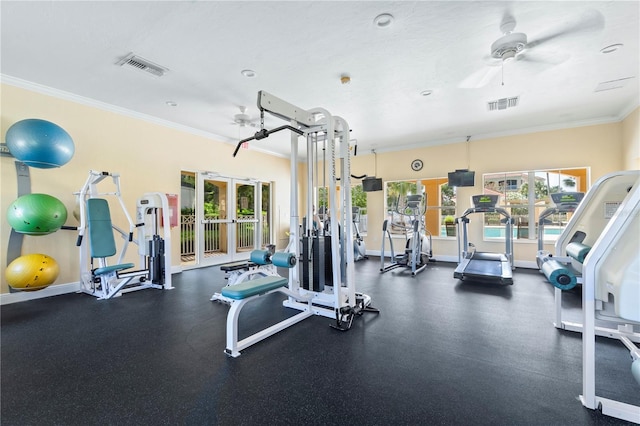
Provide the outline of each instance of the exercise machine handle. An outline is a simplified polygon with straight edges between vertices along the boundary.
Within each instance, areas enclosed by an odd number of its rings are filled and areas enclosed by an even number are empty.
[[[283,130],[287,129],[292,131],[300,135],[304,134],[302,131],[289,125],[284,125],[279,127],[278,127],[271,130],[263,129],[260,130],[255,133],[254,136],[239,141],[233,153],[233,157],[237,157],[236,156],[242,144],[248,142],[252,140],[260,140],[266,138],[271,134]]]

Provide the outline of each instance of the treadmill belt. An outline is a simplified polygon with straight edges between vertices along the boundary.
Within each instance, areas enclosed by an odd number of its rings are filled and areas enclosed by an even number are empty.
[[[491,260],[477,259],[475,258],[471,259],[464,270],[464,274],[474,275],[491,276],[502,277],[502,262],[499,260]]]
[[[508,261],[505,255],[501,253],[483,252],[473,252],[467,257],[470,259],[476,259],[482,261],[497,261],[495,262]]]
[[[481,281],[486,281],[499,282],[505,284],[512,284],[513,282],[510,266],[506,255],[501,253],[479,252],[474,252],[469,254],[466,258],[458,267],[454,273],[454,278],[465,279],[475,279]]]

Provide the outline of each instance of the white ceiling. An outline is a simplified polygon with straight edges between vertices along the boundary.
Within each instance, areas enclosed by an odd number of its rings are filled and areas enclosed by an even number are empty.
[[[257,91],[264,90],[304,109],[321,107],[348,120],[360,153],[392,150],[477,139],[482,137],[621,120],[639,104],[639,1],[473,1],[309,1],[130,1],[95,2],[91,1],[1,1],[1,71],[3,80],[11,84],[33,83],[203,132],[231,144],[251,135],[258,129],[231,124],[241,105],[252,118],[258,118]],[[530,45],[512,61],[504,63],[502,84],[500,60],[490,58],[490,45],[501,36],[500,25],[506,13],[516,19],[515,32],[526,32]],[[116,64],[130,52],[169,69],[162,77]],[[276,134],[250,146],[280,154],[288,152],[288,135]],[[487,101],[520,95],[519,107],[499,111],[487,111]],[[389,27],[375,27],[374,17],[389,12],[395,19]],[[596,92],[600,83],[618,80],[624,87]],[[615,43],[624,44],[619,50],[604,55],[600,49]],[[264,122],[269,129],[286,123],[269,116]],[[240,75],[244,68],[258,73],[253,79]],[[340,84],[343,73],[351,76],[351,84]],[[430,97],[420,94],[431,89]]]

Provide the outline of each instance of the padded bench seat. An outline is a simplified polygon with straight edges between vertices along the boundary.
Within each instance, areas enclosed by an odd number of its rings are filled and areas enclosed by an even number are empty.
[[[268,276],[266,277],[250,280],[231,286],[224,287],[221,292],[222,295],[231,299],[240,300],[248,298],[252,296],[263,294],[275,289],[288,285],[288,279],[278,276]]]
[[[101,275],[105,274],[116,271],[115,272],[131,268],[135,266],[133,263],[126,263],[124,264],[119,264],[113,265],[97,268],[94,271],[94,275]]]

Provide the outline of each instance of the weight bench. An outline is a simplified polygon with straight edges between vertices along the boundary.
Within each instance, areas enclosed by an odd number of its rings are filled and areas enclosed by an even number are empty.
[[[276,267],[270,263],[270,252],[259,250],[254,250],[251,254],[251,258],[248,260],[233,262],[220,265],[220,270],[224,272],[227,282],[226,286],[233,286],[252,279],[256,276],[278,276]],[[231,304],[231,299],[224,296],[216,291],[209,300],[227,304]]]
[[[271,336],[276,333],[313,315],[312,308],[312,295],[304,297],[288,289],[288,279],[280,276],[265,276],[265,277],[249,280],[233,285],[224,287],[221,293],[223,297],[231,301],[227,318],[226,333],[226,345],[225,354],[234,357],[240,356],[240,351]],[[255,300],[264,295],[280,292],[299,301],[303,301],[308,304],[307,308],[295,315],[241,340],[238,340],[238,321],[241,309],[249,302]],[[265,257],[265,261],[272,261],[273,265],[290,268],[295,265],[295,257],[287,253],[277,253],[269,258]],[[252,252],[252,260],[254,256]]]

